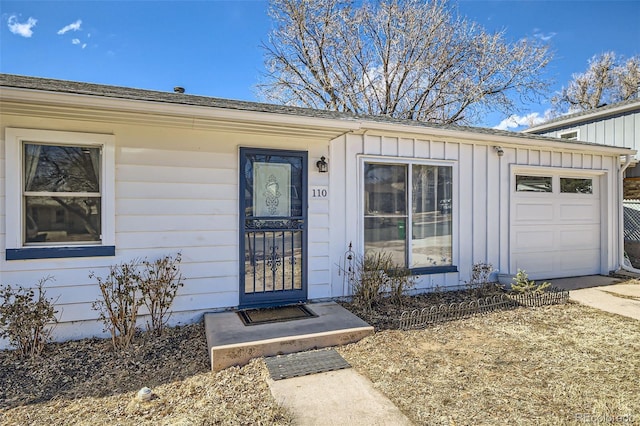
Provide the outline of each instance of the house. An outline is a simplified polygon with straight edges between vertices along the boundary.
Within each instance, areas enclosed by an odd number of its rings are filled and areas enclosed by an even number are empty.
[[[586,111],[565,115],[525,130],[525,133],[555,137],[571,140],[577,140],[607,145],[631,148],[637,151],[640,147],[640,99],[636,98]],[[640,265],[640,167],[636,166],[635,159],[626,170],[623,182],[625,248],[636,265]]]
[[[174,303],[173,323],[193,321],[206,311],[334,299],[351,293],[344,273],[350,245],[357,258],[367,251],[383,250],[417,274],[417,290],[457,288],[469,281],[473,263],[489,262],[503,274],[514,275],[520,267],[534,279],[607,273],[618,268],[622,259],[621,218],[621,179],[634,151],[627,148],[463,126],[448,126],[189,95],[2,74],[0,78],[0,247],[0,282],[28,286],[49,275],[56,279],[47,283],[47,295],[57,299],[61,317],[55,338],[64,339],[103,334],[91,303],[99,297],[98,286],[88,273],[105,276],[110,265],[136,258],[182,253],[181,269],[187,280]]]
[[[599,144],[631,148],[637,151],[640,147],[640,99],[636,98],[613,104],[603,106],[593,110],[582,111],[577,113],[561,116],[525,130],[525,133],[555,137],[571,140],[577,140]],[[640,167],[635,167],[635,160],[625,172],[624,187],[624,199],[640,199]]]

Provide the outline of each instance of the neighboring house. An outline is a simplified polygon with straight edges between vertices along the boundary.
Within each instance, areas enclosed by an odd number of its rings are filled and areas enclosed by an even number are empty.
[[[633,99],[624,102],[608,105],[592,110],[562,116],[526,130],[525,133],[541,135],[629,148],[636,150],[640,149],[640,99]],[[639,266],[640,258],[640,222],[638,222],[638,213],[640,194],[640,167],[635,159],[626,170],[623,184],[624,212],[624,236],[626,243],[626,248],[635,264]]]
[[[473,263],[489,262],[503,274],[514,275],[520,267],[534,279],[607,273],[618,268],[622,260],[620,208],[621,159],[630,158],[634,151],[624,148],[478,128],[437,125],[257,103],[11,75],[0,75],[0,248],[0,282],[28,286],[49,275],[56,279],[47,283],[47,294],[60,304],[61,323],[56,330],[58,340],[103,334],[90,304],[99,297],[98,286],[88,273],[105,276],[110,265],[140,257],[152,258],[182,252],[182,272],[187,279],[174,304],[173,323],[193,321],[206,311],[332,299],[351,293],[344,272],[350,243],[357,258],[367,251],[385,250],[417,275],[417,290],[457,288],[469,281]]]
[[[604,106],[596,109],[562,116],[524,131],[526,133],[594,143],[629,148],[636,150],[640,149],[640,99],[634,99]],[[635,160],[625,172],[624,189],[624,199],[640,199],[640,166],[636,167]]]

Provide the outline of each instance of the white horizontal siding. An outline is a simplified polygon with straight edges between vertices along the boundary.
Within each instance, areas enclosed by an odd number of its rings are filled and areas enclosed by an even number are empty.
[[[238,193],[238,150],[240,146],[309,151],[309,185],[329,186],[329,174],[319,174],[314,163],[323,155],[328,157],[327,141],[318,144],[307,138],[285,137],[130,125],[69,121],[61,119],[36,119],[12,116],[3,119],[3,126],[115,134],[116,148],[115,181],[116,200],[115,204],[116,256],[112,257],[4,261],[4,254],[0,260],[0,281],[29,287],[47,275],[56,278],[46,284],[49,297],[57,298],[62,321],[66,321],[57,328],[58,339],[77,335],[77,327],[67,327],[69,321],[85,321],[87,330],[95,330],[97,313],[90,308],[99,295],[97,281],[88,277],[91,271],[101,277],[106,277],[110,266],[120,262],[143,258],[154,259],[182,252],[181,271],[185,278],[185,286],[181,288],[173,306],[177,317],[188,318],[191,313],[237,306],[239,302]],[[309,297],[326,297],[330,288],[329,265],[329,200],[310,200],[308,228]],[[5,248],[4,145],[2,140],[0,148],[0,243]]]

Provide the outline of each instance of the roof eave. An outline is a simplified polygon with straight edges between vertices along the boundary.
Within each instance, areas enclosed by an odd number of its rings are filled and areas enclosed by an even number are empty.
[[[522,134],[509,135],[427,125],[412,125],[404,123],[383,122],[361,117],[352,117],[336,118],[239,109],[135,99],[117,98],[112,97],[6,86],[0,86],[0,100],[35,105],[43,103],[53,106],[62,106],[68,108],[83,108],[99,110],[115,110],[151,116],[156,115],[167,117],[173,116],[198,120],[215,120],[228,123],[237,122],[255,123],[261,125],[291,129],[296,127],[301,132],[306,128],[319,130],[318,135],[332,139],[346,133],[367,131],[368,130],[453,139],[480,142],[496,145],[546,147],[565,150],[615,153],[619,155],[635,154],[635,151],[625,148],[593,144],[573,143],[549,137],[528,137]]]
[[[571,125],[605,117],[624,113],[636,110],[640,111],[640,99],[639,101],[612,107],[605,110],[594,110],[593,112],[585,114],[572,115],[535,126],[521,131],[524,133],[536,133],[569,126]]]
[[[618,155],[635,155],[636,151],[629,148],[587,143],[575,143],[551,137],[531,139],[524,136],[512,136],[495,134],[477,133],[443,128],[410,126],[398,124],[390,124],[375,122],[363,122],[361,127],[362,131],[370,130],[385,131],[393,131],[397,133],[418,134],[427,134],[431,136],[442,137],[443,139],[470,140],[494,145],[515,146],[520,147],[524,146],[537,147],[543,147],[566,150],[586,152],[606,152],[611,153],[615,152]]]

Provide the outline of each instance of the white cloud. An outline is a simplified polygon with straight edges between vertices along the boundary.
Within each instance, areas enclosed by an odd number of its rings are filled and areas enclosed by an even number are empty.
[[[540,30],[541,29],[535,28],[534,31],[534,37],[546,42],[550,40],[558,34],[555,32],[551,32],[545,33]]]
[[[530,127],[538,125],[543,123],[549,119],[549,111],[548,111],[542,116],[537,112],[531,113],[527,115],[522,116],[514,114],[507,118],[501,121],[498,125],[492,128],[499,130],[503,130],[516,129],[522,127]]]
[[[81,29],[82,20],[77,20],[77,21],[68,25],[67,25],[61,29],[57,32],[58,35],[62,35],[70,31],[77,31]]]
[[[80,45],[82,49],[85,49],[87,47],[87,43],[82,43],[80,39],[76,38],[75,38],[71,41],[73,45]]]
[[[27,22],[23,23],[19,23],[16,15],[12,15],[8,18],[7,22],[9,30],[14,34],[19,35],[26,38],[30,38],[33,34],[32,28],[36,26],[37,20],[31,17],[28,18]]]

